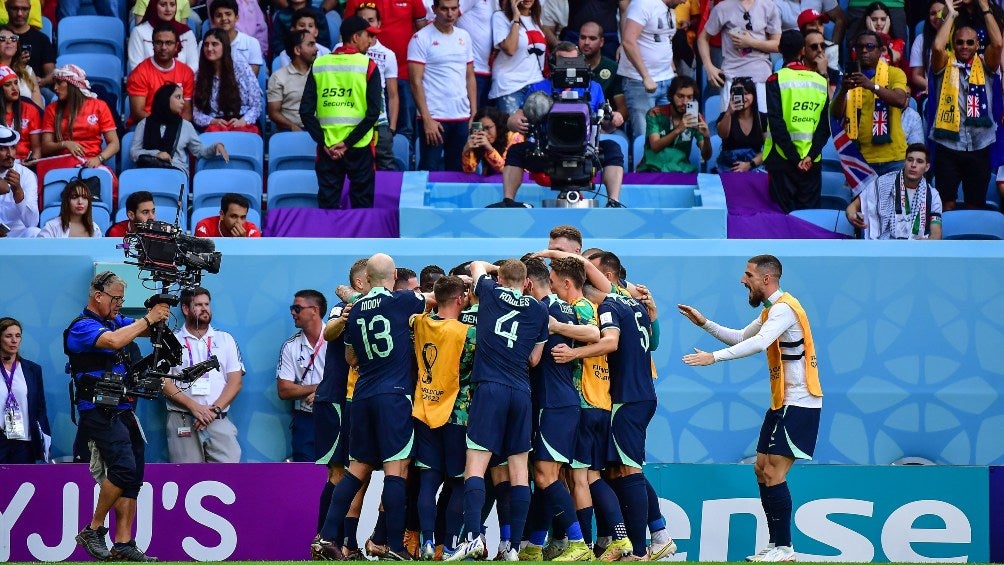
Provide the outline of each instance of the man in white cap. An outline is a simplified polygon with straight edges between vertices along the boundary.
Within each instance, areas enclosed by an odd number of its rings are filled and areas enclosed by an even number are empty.
[[[39,232],[38,187],[37,177],[32,171],[16,161],[15,157],[17,144],[20,140],[20,133],[4,125],[0,125],[0,237],[36,237]]]

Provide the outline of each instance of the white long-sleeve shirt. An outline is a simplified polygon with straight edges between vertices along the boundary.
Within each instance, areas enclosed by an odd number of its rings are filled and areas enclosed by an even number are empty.
[[[20,175],[20,182],[24,197],[21,202],[15,202],[12,190],[0,196],[0,221],[11,229],[7,237],[35,237],[38,232],[37,228],[39,220],[38,197],[38,183],[36,174],[16,161],[12,169]],[[0,180],[7,174],[4,169],[0,174]]]

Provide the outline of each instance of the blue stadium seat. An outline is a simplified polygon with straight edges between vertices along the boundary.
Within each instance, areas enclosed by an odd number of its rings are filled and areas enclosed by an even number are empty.
[[[851,197],[851,193],[845,184],[845,178],[842,172],[828,171],[822,171],[822,191],[819,205],[819,209],[845,210],[850,203]]]
[[[168,223],[173,225],[178,214],[178,210],[176,200],[177,196],[175,195],[173,200],[166,200],[164,196],[155,194],[154,199],[158,220]],[[189,232],[188,216],[187,211],[177,218],[181,231]],[[128,219],[126,210],[124,206],[119,208],[115,215],[115,223],[120,222]]]
[[[630,157],[628,140],[625,136],[614,133],[610,134],[605,133],[601,133],[599,137],[599,141],[610,140],[618,144],[623,155],[625,163],[630,163]]]
[[[123,172],[130,169],[136,168],[136,164],[132,159],[130,153],[130,148],[134,135],[134,131],[127,131],[124,135],[121,141],[121,149],[119,153],[119,156],[121,160],[121,166],[120,171]]]
[[[717,121],[721,113],[721,99],[720,95],[711,95],[706,101],[703,109],[703,113],[705,120],[713,130],[715,122]]]
[[[53,24],[51,20],[43,15],[42,19],[42,23],[41,32],[46,35],[49,40],[52,41],[53,31]]]
[[[821,156],[821,163],[824,171],[831,171],[842,172],[839,155],[831,137],[824,146]]]
[[[298,132],[279,132],[272,135],[269,140],[268,147],[268,169],[270,173],[281,170],[314,170],[317,146],[308,133],[304,131]]]
[[[402,171],[406,171],[410,170],[410,147],[408,139],[404,134],[395,134],[393,141],[393,152],[398,168]]]
[[[282,62],[280,57],[277,54],[270,65],[270,71],[272,75],[282,68]]]
[[[252,171],[232,170],[210,170],[197,171],[193,180],[193,208],[197,209],[206,206],[219,208],[222,196],[227,193],[237,193],[246,196],[250,201],[252,208],[260,212],[263,190],[262,179],[260,175]]]
[[[805,209],[792,211],[790,215],[801,219],[824,229],[831,231],[836,231],[839,216],[844,216],[844,212],[833,209]]]
[[[163,206],[176,211],[179,192],[182,192],[182,208],[188,210],[188,177],[184,172],[174,169],[147,168],[143,169],[134,168],[125,171],[120,175],[119,184],[119,203],[118,212],[124,214],[126,198],[137,191],[150,191],[154,196],[154,201],[158,211],[158,219],[170,222],[174,219],[173,214],[168,217],[161,212]],[[183,183],[186,190],[180,191]]]
[[[99,227],[103,235],[107,231],[111,224],[110,215],[107,209],[96,206],[92,208],[92,219]],[[43,226],[52,219],[58,217],[61,208],[58,203],[54,206],[50,206],[43,209],[40,213],[39,227]]]
[[[58,42],[57,51],[60,55],[87,53],[93,53],[113,55],[120,61],[124,60],[125,28],[122,20],[114,17],[102,16],[71,16],[59,21],[57,31]]]
[[[632,165],[629,170],[633,171],[636,170],[644,155],[645,142],[646,136],[640,135],[635,137],[632,143],[632,157],[631,159]]]
[[[943,239],[962,240],[1004,240],[1004,216],[1000,212],[987,210],[954,210],[943,213]]]
[[[268,182],[269,186],[267,204],[269,209],[298,207],[313,208],[318,208],[317,197],[318,188],[316,175],[313,171],[293,170],[278,171],[269,175]]]
[[[88,81],[93,85],[101,85],[110,93],[115,95],[121,107],[123,100],[123,72],[121,60],[110,57],[106,54],[92,53],[76,53],[68,55],[61,54],[57,59],[56,64],[58,68],[71,63],[80,67],[85,71]]]
[[[721,152],[722,140],[717,134],[713,133],[710,139],[712,147],[712,152],[711,156],[704,166],[704,171],[709,173],[720,172],[716,170],[717,164],[717,160]]]
[[[263,174],[263,159],[264,143],[262,137],[258,134],[242,132],[215,132],[211,133],[203,133],[200,137],[203,144],[210,145],[221,141],[225,146],[230,158],[229,164],[217,156],[211,159],[199,159],[196,163],[196,172],[209,169],[245,170],[257,172],[260,178]]]
[[[207,206],[198,208],[193,211],[190,224],[194,229],[201,220],[211,217],[218,217],[220,213],[220,205],[215,206]],[[259,211],[253,208],[249,208],[247,215],[247,220],[260,228],[261,226],[261,216]]]
[[[67,183],[77,177],[80,172],[80,168],[66,168],[64,169],[54,169],[47,172],[42,183],[42,204],[43,208],[53,205],[59,206],[61,192]],[[113,195],[113,181],[111,173],[101,167],[93,169],[84,169],[83,178],[97,177],[101,179],[101,188],[98,202],[94,203],[95,207],[103,207],[110,212],[114,208]]]

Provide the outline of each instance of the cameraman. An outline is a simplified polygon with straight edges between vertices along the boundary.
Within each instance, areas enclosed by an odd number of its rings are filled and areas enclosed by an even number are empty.
[[[611,140],[600,140],[598,144],[601,152],[602,180],[607,189],[608,198],[607,207],[624,207],[619,201],[624,171],[624,157],[619,145]],[[524,169],[527,162],[527,154],[534,146],[529,141],[510,146],[503,170],[503,182],[504,196],[502,207],[531,207],[514,199],[521,184]],[[574,89],[581,96],[588,94],[591,114],[595,115],[604,104],[605,100],[601,85],[592,79],[588,89]],[[528,131],[528,122],[522,109],[518,109],[508,120],[508,129],[526,135]],[[576,58],[580,55],[578,47],[572,43],[563,40],[555,46],[554,57]],[[619,112],[615,111],[599,125],[604,133],[611,133],[623,124],[624,118]],[[537,91],[543,91],[549,95],[553,95],[553,87],[550,81],[545,80],[532,85],[527,95]],[[593,138],[590,131],[589,139]]]
[[[97,473],[100,489],[92,521],[76,537],[76,541],[94,558],[100,560],[155,561],[136,546],[131,534],[136,513],[136,498],[143,483],[144,440],[129,397],[122,397],[115,406],[96,405],[95,389],[110,378],[124,378],[127,373],[124,349],[138,337],[147,336],[151,326],[168,318],[171,312],[166,304],[157,304],[138,320],[119,315],[124,298],[125,282],[111,271],[106,271],[95,276],[90,283],[90,296],[87,306],[64,332],[64,350],[68,357],[71,375],[75,386],[76,407],[80,415],[79,431],[82,437],[93,444],[91,468],[104,469]],[[115,543],[110,552],[104,542],[108,529],[102,526],[108,513],[113,507],[115,511]]]

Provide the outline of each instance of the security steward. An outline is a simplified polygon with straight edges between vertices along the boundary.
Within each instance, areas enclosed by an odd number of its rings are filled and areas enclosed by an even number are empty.
[[[305,85],[299,111],[304,127],[318,145],[315,167],[319,186],[318,201],[321,209],[340,209],[341,192],[346,175],[349,179],[351,208],[373,208],[375,184],[374,162],[375,126],[383,104],[383,90],[379,71],[376,65],[366,54],[379,30],[359,16],[351,16],[342,22],[340,29],[343,45],[328,55],[318,57],[313,64]]]
[[[132,532],[136,514],[136,499],[143,482],[144,456],[144,438],[133,408],[133,399],[114,394],[108,384],[119,378],[124,378],[127,372],[125,347],[138,337],[147,336],[151,326],[168,318],[171,312],[166,304],[157,304],[138,320],[119,315],[124,298],[125,282],[110,270],[94,276],[90,284],[90,296],[87,306],[64,332],[64,350],[68,357],[76,409],[79,413],[79,434],[91,444],[91,469],[101,488],[92,521],[76,536],[76,540],[94,559],[147,562],[158,560],[145,555],[136,545]],[[115,511],[115,542],[110,551],[104,541],[108,530],[103,525],[108,513],[113,507]]]
[[[768,172],[770,195],[786,214],[794,210],[818,207],[822,185],[821,154],[829,136],[827,83],[825,77],[801,63],[805,40],[799,30],[790,30],[782,33],[779,43],[779,48],[784,61],[784,67],[769,77],[766,86],[766,99],[768,114],[768,131],[763,151],[765,168]]]

